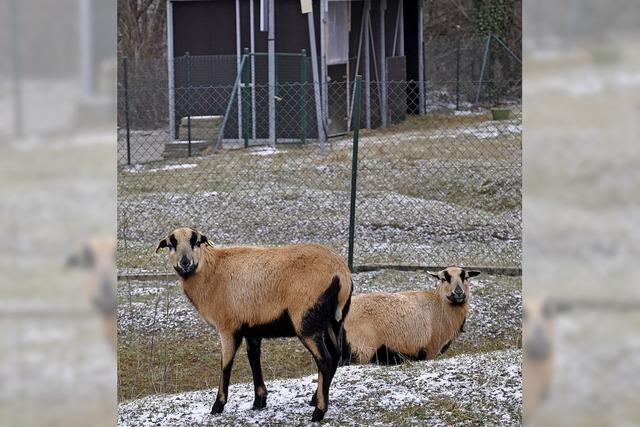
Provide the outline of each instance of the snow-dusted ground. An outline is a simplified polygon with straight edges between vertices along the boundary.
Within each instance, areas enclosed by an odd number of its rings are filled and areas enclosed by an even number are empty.
[[[521,350],[507,350],[473,355],[462,355],[448,359],[414,363],[393,367],[371,366],[353,366],[339,368],[330,391],[330,408],[322,425],[379,425],[480,426],[516,426],[521,424],[520,408],[522,399],[521,384]],[[214,389],[171,395],[156,395],[121,404],[119,408],[119,426],[126,426],[267,425],[303,425],[308,424],[312,410],[308,405],[309,398],[316,385],[314,375],[296,379],[277,380],[266,382],[269,393],[267,408],[259,411],[252,410],[253,384],[230,385],[229,400],[222,415],[213,416],[208,413],[215,398]]]

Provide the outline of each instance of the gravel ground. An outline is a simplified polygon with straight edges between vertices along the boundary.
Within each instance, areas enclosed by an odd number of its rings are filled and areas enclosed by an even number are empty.
[[[353,366],[339,368],[332,386],[330,408],[322,425],[364,425],[497,426],[516,426],[521,424],[520,408],[522,399],[521,384],[521,350],[507,350],[473,355],[464,355],[436,361],[412,363],[395,367]],[[230,399],[223,414],[214,416],[208,414],[215,395],[213,390],[199,391],[172,395],[152,396],[119,405],[119,425],[123,426],[268,425],[303,425],[308,423],[312,410],[308,405],[309,397],[315,387],[315,376],[308,376],[298,379],[268,381],[269,399],[266,409],[259,411],[252,411],[253,384],[232,384],[229,391]]]

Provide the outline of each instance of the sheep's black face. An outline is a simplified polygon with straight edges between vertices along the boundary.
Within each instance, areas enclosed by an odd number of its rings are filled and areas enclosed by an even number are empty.
[[[172,266],[178,275],[184,279],[188,278],[196,273],[200,262],[202,252],[201,245],[208,243],[207,237],[196,231],[189,228],[181,228],[175,230],[163,239],[157,247],[156,252],[162,248],[169,248],[169,258]]]
[[[437,273],[429,272],[431,276],[438,278],[439,282],[438,287],[438,292],[442,297],[447,299],[452,305],[462,305],[467,302],[469,291],[469,284],[468,279],[471,277],[475,277],[481,273],[477,271],[467,271],[458,267],[448,267],[448,268]]]

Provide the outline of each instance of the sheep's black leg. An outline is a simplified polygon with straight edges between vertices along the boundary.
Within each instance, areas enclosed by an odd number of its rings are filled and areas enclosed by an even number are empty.
[[[337,336],[333,329],[330,329],[325,336],[325,341],[327,345],[328,350],[331,356],[331,366],[329,383],[331,383],[338,367],[340,361],[341,355],[340,347],[338,341]]]
[[[324,342],[326,346],[331,357],[331,362],[328,383],[330,384],[326,387],[330,387],[332,381],[340,361],[341,355],[339,344],[335,331],[336,329],[339,331],[339,326],[335,327],[337,328],[328,329],[324,336]],[[317,393],[314,393],[310,402],[310,406],[317,406]]]
[[[266,407],[267,391],[264,383],[260,360],[261,350],[261,338],[252,338],[246,337],[247,347],[247,355],[252,372],[255,392],[255,397],[253,405],[253,409],[260,409]]]
[[[211,411],[212,414],[217,414],[222,412],[227,401],[228,395],[228,389],[234,357],[242,340],[242,336],[237,334],[232,336],[225,336],[221,335],[221,370],[219,386],[217,396]]]
[[[312,422],[319,421],[323,419],[328,408],[330,377],[332,358],[326,346],[322,335],[302,338],[302,342],[309,350],[313,356],[318,368],[318,387],[316,393],[317,398],[316,407],[312,416]]]

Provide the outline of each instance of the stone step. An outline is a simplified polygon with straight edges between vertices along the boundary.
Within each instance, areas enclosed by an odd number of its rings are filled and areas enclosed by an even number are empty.
[[[164,159],[172,159],[183,158],[188,157],[188,143],[184,142],[167,142],[165,146],[163,155]],[[193,141],[192,139],[191,148],[191,155],[194,156],[200,155],[203,151],[211,146],[211,141],[205,141],[201,140]]]
[[[212,141],[217,139],[219,129],[223,120],[223,116],[191,116],[191,140],[205,140]],[[180,121],[179,132],[178,131],[179,139],[184,141],[188,139],[189,132],[188,117],[182,117]]]

